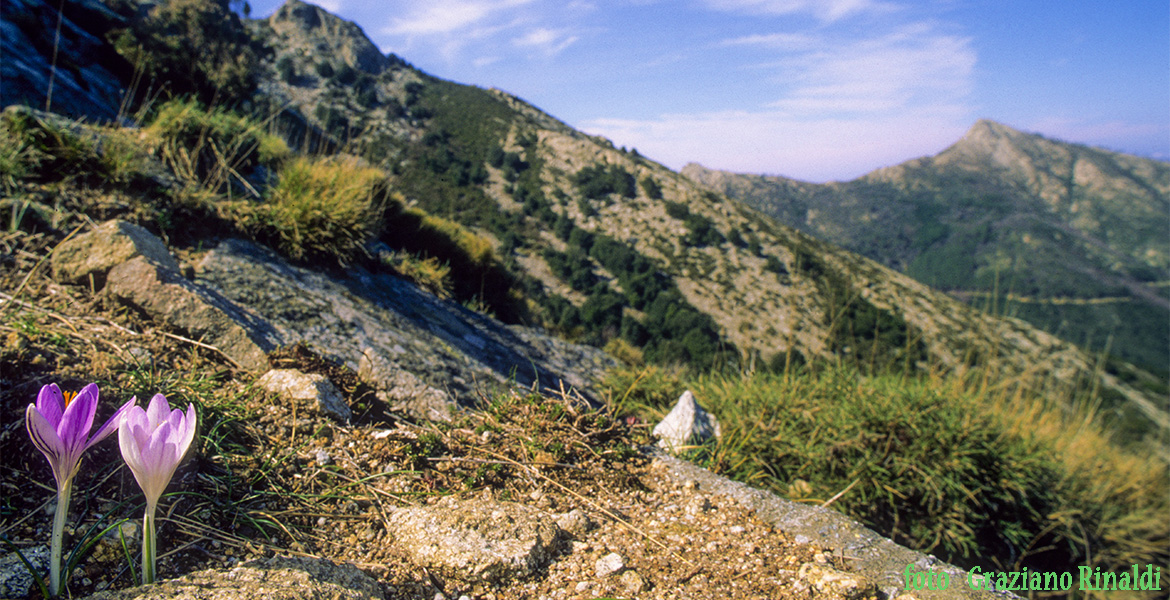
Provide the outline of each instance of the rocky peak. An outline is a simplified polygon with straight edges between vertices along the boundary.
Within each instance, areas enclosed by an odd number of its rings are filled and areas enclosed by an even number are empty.
[[[272,30],[284,40],[284,47],[293,49],[307,56],[336,57],[349,66],[374,75],[379,74],[389,66],[388,60],[355,23],[341,19],[317,6],[297,0],[288,0],[267,21]]]
[[[935,158],[939,165],[954,164],[976,167],[990,166],[1000,169],[1018,170],[1034,168],[1037,162],[1068,162],[1071,158],[1069,145],[1051,141],[1038,135],[1025,133],[994,121],[981,119],[955,144]]]

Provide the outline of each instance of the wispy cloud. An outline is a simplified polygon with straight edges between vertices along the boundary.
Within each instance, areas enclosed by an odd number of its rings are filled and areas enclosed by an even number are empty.
[[[500,14],[532,2],[532,0],[430,0],[422,2],[413,2],[403,10],[405,16],[393,19],[381,32],[388,34],[412,36],[416,35],[449,34],[483,25]]]
[[[512,40],[513,45],[520,47],[535,49],[547,56],[554,56],[578,41],[579,37],[568,30],[562,29],[554,29],[539,27],[530,30],[522,36]]]
[[[888,10],[888,6],[883,3],[866,0],[706,0],[706,5],[714,10],[760,15],[779,16],[806,13],[826,22],[831,22],[863,13]]]
[[[945,104],[961,103],[970,94],[977,57],[968,38],[940,33],[927,24],[911,24],[885,34],[853,41],[826,39],[821,47],[787,59],[783,78],[793,83],[793,88],[770,106],[800,113],[857,112],[870,113]]]
[[[825,40],[823,36],[805,33],[771,33],[767,34],[756,34],[728,39],[723,41],[720,45],[725,47],[738,46],[755,46],[772,49],[801,51],[823,46]]]
[[[344,4],[342,0],[316,0],[314,3],[321,8],[331,13],[336,14],[340,13],[344,9]]]
[[[732,54],[727,57],[762,78],[772,99],[742,110],[671,114],[643,120],[598,119],[582,124],[588,130],[637,146],[642,153],[676,168],[693,159],[716,168],[784,174],[817,181],[844,172],[859,175],[875,167],[939,151],[963,134],[970,122],[970,100],[977,57],[970,38],[952,33],[945,23],[889,18],[893,10],[878,17],[860,17],[848,26],[827,25],[808,30],[782,30],[791,23],[783,19],[760,20],[776,30],[725,39],[715,45]],[[826,10],[814,7],[812,2],[788,1],[708,0],[722,10],[788,12]],[[878,5],[868,2],[839,2],[834,14],[875,10]]]

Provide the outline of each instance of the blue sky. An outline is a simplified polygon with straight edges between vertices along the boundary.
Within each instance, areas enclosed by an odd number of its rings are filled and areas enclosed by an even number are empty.
[[[689,161],[730,171],[775,174],[815,182],[850,179],[880,167],[939,152],[960,138],[978,118],[988,118],[1028,132],[1170,161],[1170,5],[1164,0],[1106,2],[1099,0],[943,0],[912,2],[893,0],[611,0],[323,0],[317,4],[360,25],[383,52],[393,52],[433,76],[511,92],[578,129],[603,136],[677,170]],[[268,16],[280,5],[280,0],[253,0],[253,17]]]

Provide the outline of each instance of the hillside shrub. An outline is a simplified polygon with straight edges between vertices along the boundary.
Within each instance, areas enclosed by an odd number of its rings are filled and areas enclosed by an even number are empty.
[[[684,222],[689,231],[684,241],[689,245],[696,247],[701,247],[720,244],[724,241],[724,237],[716,228],[713,222],[707,218],[697,214],[691,213],[686,217]]]
[[[574,182],[583,196],[588,199],[600,199],[612,194],[617,194],[627,198],[634,198],[636,194],[636,182],[634,176],[620,166],[615,165],[603,166],[598,164],[581,169],[574,177]]]
[[[642,188],[648,198],[656,200],[659,200],[663,198],[661,186],[650,176],[645,176],[640,182]]]
[[[251,97],[256,87],[260,62],[264,52],[253,40],[226,0],[172,0],[149,5],[147,10],[141,10],[139,4],[130,0],[113,0],[112,4],[117,11],[130,17],[130,27],[110,33],[115,50],[125,58],[133,68],[141,70],[153,86],[143,86],[142,93],[148,87],[162,90],[169,98],[193,94],[205,104],[235,105]]]

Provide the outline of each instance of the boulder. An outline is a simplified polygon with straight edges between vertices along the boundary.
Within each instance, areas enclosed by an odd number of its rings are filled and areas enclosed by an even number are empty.
[[[682,394],[674,407],[662,421],[654,427],[653,434],[659,438],[659,445],[668,451],[675,452],[687,446],[701,444],[712,438],[719,438],[721,434],[720,426],[716,417],[703,409],[697,402],[689,390]]]
[[[161,240],[140,226],[122,220],[112,220],[101,224],[87,232],[76,236],[62,243],[52,254],[51,263],[53,278],[62,283],[87,285],[92,278],[96,290],[104,287],[107,274],[113,268],[140,255],[158,267],[178,272],[180,267]]]
[[[498,582],[511,578],[532,575],[548,563],[557,549],[563,533],[551,516],[537,509],[519,504],[478,499],[461,501],[448,497],[433,505],[397,510],[389,516],[389,530],[396,542],[416,565],[440,570],[470,581],[480,580]]]
[[[267,372],[258,381],[259,385],[270,392],[295,400],[307,400],[313,403],[319,413],[345,423],[352,419],[352,412],[337,388],[328,378],[320,374],[309,374],[293,369],[275,369]]]
[[[339,565],[324,559],[274,557],[265,559],[249,561],[231,569],[217,569],[194,572],[177,579],[115,591],[106,591],[87,596],[88,600],[136,600],[140,599],[175,600],[297,600],[307,598],[327,598],[331,600],[363,600],[384,598],[381,588],[375,580],[352,565]]]

